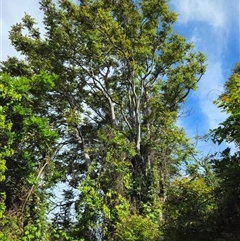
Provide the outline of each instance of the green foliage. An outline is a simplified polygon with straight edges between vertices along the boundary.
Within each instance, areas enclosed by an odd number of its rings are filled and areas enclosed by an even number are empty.
[[[15,216],[9,217],[11,216],[3,216],[3,218],[1,220],[1,229],[0,236],[1,240],[6,241],[10,241],[8,240],[15,241],[20,240],[21,234],[22,234],[22,230],[19,227],[17,217]]]
[[[116,228],[115,240],[118,241],[148,241],[160,240],[160,234],[159,229],[157,224],[152,221],[148,218],[137,215],[132,215],[123,220],[121,223],[117,223]]]
[[[190,179],[186,177],[186,178],[177,179],[172,182],[169,188],[167,198],[164,207],[165,222],[164,227],[164,232],[165,240],[173,241],[182,240],[210,240],[211,234],[215,228],[210,219],[215,210],[215,201],[212,188],[208,186],[203,178]]]
[[[2,104],[1,109],[1,137],[2,141],[1,150],[1,158],[5,158],[2,162],[1,170],[5,171],[5,177],[1,178],[0,188],[1,196],[1,211],[5,211],[4,216],[1,212],[1,235],[7,237],[6,240],[44,240],[43,229],[38,225],[44,225],[45,221],[46,203],[45,195],[41,183],[44,179],[43,170],[45,171],[47,165],[50,160],[52,145],[55,143],[58,136],[55,131],[51,129],[48,120],[37,113],[33,106],[34,101],[32,91],[37,89],[37,85],[42,82],[51,87],[51,77],[43,73],[30,79],[25,77],[13,78],[6,74],[2,74],[0,79],[1,93],[0,99]],[[7,235],[10,229],[13,234]]]
[[[222,123],[221,122],[221,126],[214,130],[214,141],[219,143],[219,144],[223,141],[230,142],[234,142],[238,145],[239,142],[240,144],[239,134],[240,128],[239,123],[240,113],[239,109],[240,93],[240,64],[238,63],[235,67],[232,74],[227,82],[226,81],[225,88],[225,92],[221,95],[217,101],[215,101],[216,105],[229,115],[227,119]]]
[[[4,113],[3,108],[1,105],[0,120],[0,131],[1,129],[0,136],[2,142],[0,146],[0,182],[2,182],[5,180],[6,162],[5,158],[11,156],[13,153],[13,151],[10,146],[12,140],[11,137],[10,128],[11,130],[11,123],[7,122]],[[5,210],[5,204],[4,204],[6,196],[5,192],[0,191],[0,218],[2,218],[2,216]]]
[[[46,192],[61,182],[64,187],[61,203],[56,203],[57,210],[53,215],[52,225],[54,229],[51,236],[63,235],[62,240],[99,240],[111,240],[118,235],[119,240],[156,240],[159,228],[163,221],[162,206],[170,180],[178,174],[180,164],[191,156],[193,148],[182,129],[176,126],[177,117],[180,109],[190,91],[196,89],[197,83],[205,71],[205,57],[200,53],[194,52],[192,44],[186,42],[182,36],[172,32],[172,25],[176,20],[176,14],[169,9],[166,0],[144,0],[137,2],[128,0],[118,1],[81,1],[77,4],[69,0],[60,0],[56,3],[51,0],[42,0],[39,5],[44,15],[45,34],[43,38],[35,25],[35,20],[26,14],[21,23],[14,25],[10,32],[10,38],[14,47],[26,57],[24,62],[12,57],[2,63],[1,71],[17,78],[8,80],[9,89],[3,98],[9,108],[6,115],[12,127],[14,155],[5,164],[14,168],[7,170],[6,176],[10,177],[10,182],[5,182],[3,190],[10,190],[6,197],[9,211],[13,206],[20,206],[25,223],[23,229],[25,233],[25,239],[38,239],[39,231],[43,236],[44,216],[48,207]],[[11,102],[6,95],[14,96],[15,89],[17,101]],[[38,219],[43,225],[36,228],[31,225]],[[134,229],[131,233],[127,228],[128,225]],[[39,207],[42,212],[36,211],[33,207]],[[13,171],[20,175],[14,176]]]
[[[79,187],[80,193],[79,199],[76,203],[77,210],[81,210],[79,213],[79,217],[78,232],[82,233],[86,232],[90,228],[96,232],[101,229],[101,236],[107,241],[113,234],[115,227],[114,227],[116,223],[125,219],[129,214],[130,205],[126,197],[126,195],[131,187],[129,168],[129,162],[135,154],[134,146],[127,143],[123,135],[119,132],[107,126],[107,133],[103,130],[99,131],[99,138],[101,145],[101,150],[99,150],[99,155],[101,152],[104,156],[104,168],[98,166],[96,162],[92,162],[92,163],[88,170],[88,175]],[[102,220],[99,223],[95,220]]]
[[[240,181],[239,174],[240,170],[239,157],[239,153],[230,154],[230,148],[223,151],[220,159],[213,160],[214,166],[215,171],[219,181],[218,187],[216,188],[215,193],[217,200],[217,210],[215,215],[216,231],[216,236],[219,238],[223,238],[224,240],[236,240],[240,238],[239,226],[240,224],[239,220],[240,212],[239,205],[240,207],[240,191],[239,193],[240,185]],[[232,237],[228,239],[227,236]]]
[[[235,150],[231,150],[229,147],[222,151],[220,157],[215,157],[212,162],[218,181],[218,185],[215,190],[216,202],[216,211],[213,218],[215,226],[214,240],[239,240],[240,236],[239,229],[239,218],[240,214],[239,209],[239,201],[240,195],[239,190],[240,184],[239,173],[240,169],[239,162],[239,145],[240,141],[239,136],[239,117],[240,119],[239,111],[240,107],[239,103],[240,97],[239,87],[240,83],[239,72],[240,74],[240,64],[238,63],[235,67],[232,74],[226,83],[224,92],[215,103],[216,103],[218,107],[228,114],[228,116],[224,122],[220,124],[221,125],[210,133],[212,133],[213,141],[221,144],[222,142],[235,143]]]

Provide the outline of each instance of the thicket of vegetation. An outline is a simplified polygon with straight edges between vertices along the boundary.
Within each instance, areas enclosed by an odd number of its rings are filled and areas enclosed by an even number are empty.
[[[215,103],[230,115],[217,129],[210,132],[210,137],[217,145],[223,142],[236,143],[236,151],[231,155],[229,147],[221,153],[221,157],[213,156],[198,160],[194,159],[196,151],[192,142],[187,138],[183,129],[178,127],[176,123],[189,92],[194,90],[205,71],[205,56],[195,51],[193,45],[185,41],[184,37],[172,31],[172,26],[178,17],[169,8],[166,0],[117,1],[101,0],[83,0],[74,4],[71,0],[59,0],[56,4],[51,0],[40,0],[40,8],[44,14],[45,34],[41,34],[35,25],[34,19],[26,14],[21,23],[14,25],[9,33],[14,48],[24,56],[24,60],[11,57],[1,63],[0,84],[0,239],[6,241],[48,241],[52,240],[107,241],[169,241],[240,240],[239,228],[240,224],[240,170],[238,146],[240,142],[240,64],[236,65],[232,75],[226,83],[224,92]],[[183,175],[180,170],[185,165],[187,173]]]

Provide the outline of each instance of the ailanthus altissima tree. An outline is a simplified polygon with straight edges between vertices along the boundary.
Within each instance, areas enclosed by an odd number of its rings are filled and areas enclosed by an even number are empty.
[[[186,159],[193,150],[182,129],[176,126],[176,122],[180,108],[191,90],[195,90],[199,81],[205,70],[203,54],[194,52],[192,43],[187,43],[183,37],[172,32],[172,25],[176,20],[176,14],[170,10],[165,0],[151,0],[133,1],[129,0],[115,1],[102,0],[96,1],[79,1],[75,3],[69,0],[59,0],[56,4],[51,0],[42,0],[39,5],[44,14],[45,32],[43,36],[35,26],[34,19],[28,15],[23,18],[21,23],[14,25],[10,33],[10,38],[14,47],[25,56],[25,62],[12,58],[2,64],[2,72],[7,72],[14,76],[31,76],[42,71],[55,74],[59,77],[53,87],[42,96],[40,91],[31,94],[38,102],[34,107],[38,114],[45,117],[53,130],[58,133],[58,148],[54,147],[53,152],[54,173],[49,177],[52,183],[64,183],[63,199],[56,210],[53,225],[60,230],[64,229],[73,238],[86,240],[111,240],[115,237],[122,240],[118,230],[128,223],[141,218],[143,223],[154,223],[160,226],[162,221],[161,204],[164,200],[166,187],[171,177],[175,175],[182,160]],[[147,240],[155,240],[161,234],[149,232],[149,237],[140,234]],[[134,232],[129,234],[134,241]]]

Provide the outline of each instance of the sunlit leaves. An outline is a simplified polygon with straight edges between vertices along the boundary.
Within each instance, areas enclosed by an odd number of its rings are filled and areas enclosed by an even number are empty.
[[[225,121],[217,128],[212,131],[213,140],[219,144],[223,142],[234,143],[236,144],[235,148],[230,149],[230,146],[221,152],[221,156],[212,160],[215,172],[218,178],[219,182],[218,186],[215,191],[217,198],[217,211],[215,216],[215,220],[217,228],[216,236],[223,240],[238,240],[240,236],[239,229],[239,199],[240,195],[239,190],[240,184],[239,173],[240,169],[239,162],[240,127],[239,123],[240,117],[240,89],[239,91],[240,83],[240,64],[237,63],[231,75],[225,85],[224,93],[221,95],[215,103],[220,108],[228,115]]]
[[[135,241],[150,240],[148,241],[160,240],[160,233],[157,224],[151,221],[151,219],[142,216],[136,215],[131,215],[124,220],[120,223],[117,223],[116,228],[115,240],[118,241]]]
[[[232,74],[228,80],[225,85],[225,89],[224,93],[220,96],[218,100],[215,101],[216,105],[228,114],[228,118],[216,129],[214,131],[214,141],[220,143],[223,141],[231,142],[235,142],[238,145],[240,142],[240,126],[239,124],[240,116],[240,65],[238,62],[235,67]]]
[[[33,95],[38,89],[42,87],[42,95],[45,95],[46,88],[50,90],[53,85],[54,79],[42,72],[42,73],[31,78],[23,77],[11,77],[6,74],[2,74],[0,78],[0,89],[1,111],[0,115],[1,137],[0,171],[1,175],[0,177],[1,207],[1,213],[6,208],[6,215],[1,226],[1,230],[6,233],[9,228],[14,225],[20,230],[24,230],[24,225],[16,222],[8,216],[9,209],[13,212],[20,213],[19,216],[26,224],[34,220],[36,225],[25,228],[26,232],[21,234],[22,240],[31,240],[37,238],[43,234],[41,230],[44,225],[43,220],[45,216],[46,201],[44,198],[45,193],[40,190],[40,184],[44,179],[43,171],[47,170],[47,163],[51,161],[52,149],[58,137],[56,133],[51,127],[48,119],[44,117],[34,108],[35,96]],[[37,225],[41,218],[42,224]],[[5,206],[1,203],[5,201]],[[7,223],[4,227],[3,223]]]
[[[198,178],[192,179],[185,177],[186,178],[177,179],[172,182],[168,191],[168,195],[164,207],[166,217],[165,230],[166,240],[176,241],[184,239],[185,240],[208,240],[208,235],[215,229],[214,225],[210,226],[209,219],[214,212],[216,207],[212,187],[208,186],[203,178]]]
[[[50,0],[42,0],[39,5],[44,15],[45,34],[42,39],[32,17],[25,15],[21,24],[15,24],[10,32],[10,38],[15,48],[25,55],[25,63],[12,58],[3,63],[2,70],[27,82],[25,92],[20,94],[19,101],[12,110],[10,119],[15,118],[12,129],[19,139],[14,160],[21,160],[21,170],[26,170],[25,183],[35,185],[34,178],[43,179],[45,187],[51,187],[60,180],[67,184],[64,191],[64,200],[60,210],[55,215],[54,226],[69,230],[69,236],[88,240],[95,239],[112,240],[117,227],[119,235],[128,224],[136,229],[133,233],[125,232],[126,236],[118,238],[129,240],[154,240],[162,221],[161,214],[161,205],[166,193],[168,183],[178,173],[178,166],[193,152],[193,148],[182,129],[175,126],[181,105],[185,100],[189,92],[196,89],[197,82],[205,71],[204,56],[193,51],[193,46],[178,34],[172,33],[172,25],[176,20],[176,14],[170,10],[166,0],[136,1],[123,0],[119,1],[89,1],[83,0],[76,3],[69,0],[61,0],[56,3]],[[145,224],[147,227],[154,226],[154,233],[144,229]],[[74,206],[75,213],[73,219],[70,214]],[[73,198],[73,189],[77,194]]]

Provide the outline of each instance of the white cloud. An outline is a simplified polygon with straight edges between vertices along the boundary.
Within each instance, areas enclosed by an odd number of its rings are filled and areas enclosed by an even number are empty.
[[[201,107],[202,111],[207,119],[208,124],[210,129],[216,128],[220,122],[221,123],[226,117],[226,114],[225,114],[218,108],[213,104],[213,101],[217,99],[219,95],[223,93],[223,90],[225,78],[222,69],[221,63],[213,60],[212,61],[208,61],[208,68],[206,73],[202,79],[199,84],[199,89],[197,93],[199,97],[200,109]]]
[[[195,27],[192,32],[192,36],[191,37],[190,42],[194,43],[195,47],[196,46],[200,45],[202,41],[200,36],[199,35],[199,31],[197,27]]]
[[[206,48],[209,44],[205,44],[210,40],[215,43],[214,48],[210,49],[210,53],[214,52],[215,48],[217,53],[220,57],[226,49],[227,42],[236,34],[239,36],[239,25],[240,21],[239,14],[240,8],[239,1],[212,0],[171,0],[170,3],[172,7],[179,15],[178,19],[177,24],[184,26],[194,33],[192,39],[195,45],[199,45],[203,43],[202,45]]]
[[[202,21],[207,23],[214,28],[218,28],[217,29],[226,27],[227,19],[225,8],[226,6],[226,1],[220,0],[200,0],[202,1],[196,0],[174,0],[172,3],[175,7],[180,15],[179,18],[179,22],[185,24],[189,22],[190,21]]]
[[[233,45],[238,43],[232,43],[232,36],[237,33],[239,36],[239,1],[209,0],[171,0],[171,6],[179,15],[177,26],[184,30],[182,34],[188,33],[188,40],[192,41],[195,45],[197,50],[206,53],[208,60],[207,64],[208,64],[206,73],[199,83],[199,88],[195,94],[198,100],[198,103],[194,103],[194,108],[200,108],[204,117],[200,117],[205,119],[204,124],[207,125],[205,129],[211,128],[215,128],[226,118],[226,114],[222,113],[220,109],[216,107],[213,103],[223,91],[224,83],[229,77],[230,70],[225,68],[231,68],[234,66],[228,67],[230,62],[232,66],[231,60],[226,57],[229,56],[229,51]],[[197,119],[195,125],[200,125],[204,123]]]

